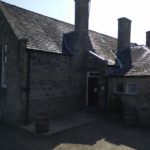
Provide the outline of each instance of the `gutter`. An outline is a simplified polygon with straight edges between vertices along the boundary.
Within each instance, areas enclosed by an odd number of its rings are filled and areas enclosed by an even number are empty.
[[[101,57],[95,53],[91,51],[88,52],[90,53],[101,60],[106,61],[107,61],[107,60]]]

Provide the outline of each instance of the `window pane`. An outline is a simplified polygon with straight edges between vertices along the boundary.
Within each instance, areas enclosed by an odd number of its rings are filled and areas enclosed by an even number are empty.
[[[127,85],[127,91],[126,92],[130,94],[136,94],[137,90],[137,88],[136,84],[130,84],[132,83],[128,84]]]
[[[123,83],[116,83],[116,92],[120,92],[120,93],[124,92],[124,87]]]

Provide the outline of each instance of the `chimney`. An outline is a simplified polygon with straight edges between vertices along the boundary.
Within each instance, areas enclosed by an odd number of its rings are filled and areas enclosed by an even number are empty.
[[[88,29],[89,13],[89,1],[91,0],[75,0],[75,33],[79,34],[80,36],[80,34],[85,35],[87,34],[88,36]]]
[[[150,48],[150,31],[147,31],[146,34],[146,46]]]
[[[130,40],[131,26],[131,20],[128,19],[124,17],[123,18],[119,18],[118,21],[118,50],[120,51],[130,46]]]

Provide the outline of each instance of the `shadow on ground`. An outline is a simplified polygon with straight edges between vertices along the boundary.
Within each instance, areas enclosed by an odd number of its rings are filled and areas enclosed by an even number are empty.
[[[66,149],[73,150],[96,150],[100,149],[107,150],[111,149],[116,150],[128,150],[132,149],[143,150],[149,150],[150,144],[150,129],[125,125],[119,122],[110,121],[110,120],[101,117],[100,119],[87,124],[82,125],[65,131],[51,136],[41,136],[43,137],[38,136],[38,137],[26,132],[21,129],[20,129],[6,125],[0,125],[0,144],[1,150],[10,150],[7,144],[8,142],[10,147],[12,145],[15,150],[20,150],[22,147],[22,150],[68,150]]]

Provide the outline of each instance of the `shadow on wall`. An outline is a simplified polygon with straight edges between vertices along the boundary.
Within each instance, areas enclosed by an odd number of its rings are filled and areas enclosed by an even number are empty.
[[[80,34],[81,35],[74,33],[76,32],[70,32],[68,33],[67,33],[63,35],[62,46],[62,50],[63,54],[72,55],[75,53],[77,53],[75,48],[78,46],[81,51],[85,51],[86,52],[91,51],[95,52],[95,50],[93,48],[90,38],[88,34],[84,35]]]
[[[118,51],[116,55],[117,57],[118,59],[117,58],[116,61],[116,65],[119,67],[114,70],[114,75],[117,76],[125,76],[128,71],[132,68],[132,64],[131,51],[130,47],[126,48],[124,50],[120,51]],[[119,63],[118,61],[119,58],[119,62],[120,61]]]

